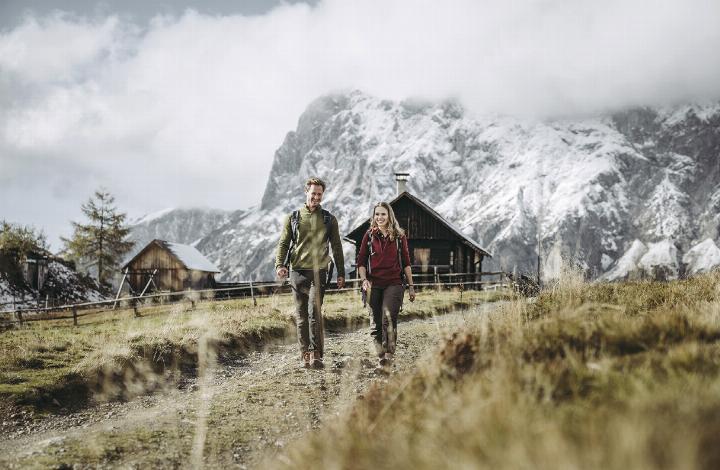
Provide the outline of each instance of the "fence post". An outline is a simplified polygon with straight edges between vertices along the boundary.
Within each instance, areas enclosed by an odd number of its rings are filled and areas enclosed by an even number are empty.
[[[73,325],[76,326],[78,325],[77,310],[78,309],[74,306],[72,307],[73,321]]]
[[[134,316],[135,318],[139,318],[141,316],[137,305],[138,304],[137,299],[133,299],[133,304]]]
[[[23,324],[22,309],[18,309],[16,312],[16,313],[18,320],[19,324],[21,325]]]
[[[463,298],[464,285],[462,282],[459,286],[460,292],[460,302],[462,302]]]
[[[195,300],[193,299],[191,299],[191,310],[195,310]]]
[[[256,308],[257,304],[257,300],[254,295],[254,293],[253,282],[251,278],[250,283],[250,287],[251,295],[253,302],[253,304]]]

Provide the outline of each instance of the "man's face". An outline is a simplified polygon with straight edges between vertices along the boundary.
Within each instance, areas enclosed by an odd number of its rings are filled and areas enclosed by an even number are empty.
[[[323,195],[324,191],[321,185],[310,185],[306,191],[306,205],[311,211],[315,209],[320,205]]]

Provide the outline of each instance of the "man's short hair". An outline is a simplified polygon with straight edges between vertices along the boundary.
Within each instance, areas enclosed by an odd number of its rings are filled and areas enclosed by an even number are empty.
[[[322,187],[324,192],[326,188],[326,186],[325,182],[318,178],[314,177],[312,177],[307,180],[305,184],[305,192],[309,189],[311,185],[317,185]]]

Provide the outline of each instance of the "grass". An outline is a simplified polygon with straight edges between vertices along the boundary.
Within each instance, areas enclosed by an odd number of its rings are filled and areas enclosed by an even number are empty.
[[[475,321],[448,338],[440,350],[415,373],[374,388],[344,418],[292,448],[271,466],[286,468],[614,468],[720,468],[720,348],[720,273],[689,280],[665,283],[586,284],[571,274],[543,292],[535,302],[513,302]]]
[[[92,398],[103,400],[120,398],[125,399],[157,389],[174,385],[181,373],[191,372],[198,365],[200,341],[209,345],[213,353],[237,354],[261,347],[269,342],[294,336],[293,303],[290,295],[259,298],[257,308],[250,300],[196,301],[193,308],[190,302],[172,305],[145,305],[141,307],[141,317],[135,318],[132,309],[97,312],[81,317],[77,327],[68,319],[32,322],[0,334],[0,402],[28,405],[43,409],[84,406]],[[415,303],[407,303],[402,315],[408,318],[422,317],[459,308],[468,308],[479,301],[496,301],[507,297],[502,292],[464,292],[464,301],[459,303],[459,292],[446,292],[429,295],[421,293]],[[341,329],[368,323],[368,314],[362,307],[357,292],[326,296],[324,305],[325,321],[328,329]]]

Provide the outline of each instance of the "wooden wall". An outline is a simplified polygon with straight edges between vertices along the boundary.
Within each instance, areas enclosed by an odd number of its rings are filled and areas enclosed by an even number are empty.
[[[408,198],[402,198],[393,204],[393,209],[400,226],[406,230],[412,266],[417,266],[416,271],[431,271],[434,266],[440,266],[442,271],[448,270],[458,273],[464,272],[471,273],[479,272],[479,259],[483,256],[474,249],[469,246],[430,213]],[[367,221],[360,229],[353,231],[353,236],[362,236],[370,225]],[[356,242],[356,258],[360,247],[358,238]]]
[[[401,198],[393,207],[397,219],[400,224],[407,232],[408,239],[441,240],[449,240],[457,238],[445,226],[441,224],[429,213],[407,198]]]
[[[179,291],[189,289],[203,289],[213,287],[214,283],[214,275],[203,271],[191,270],[186,269],[168,250],[155,244],[148,248],[128,266],[128,281],[135,292],[140,293],[147,283],[154,269],[159,269],[152,280],[160,290]]]

